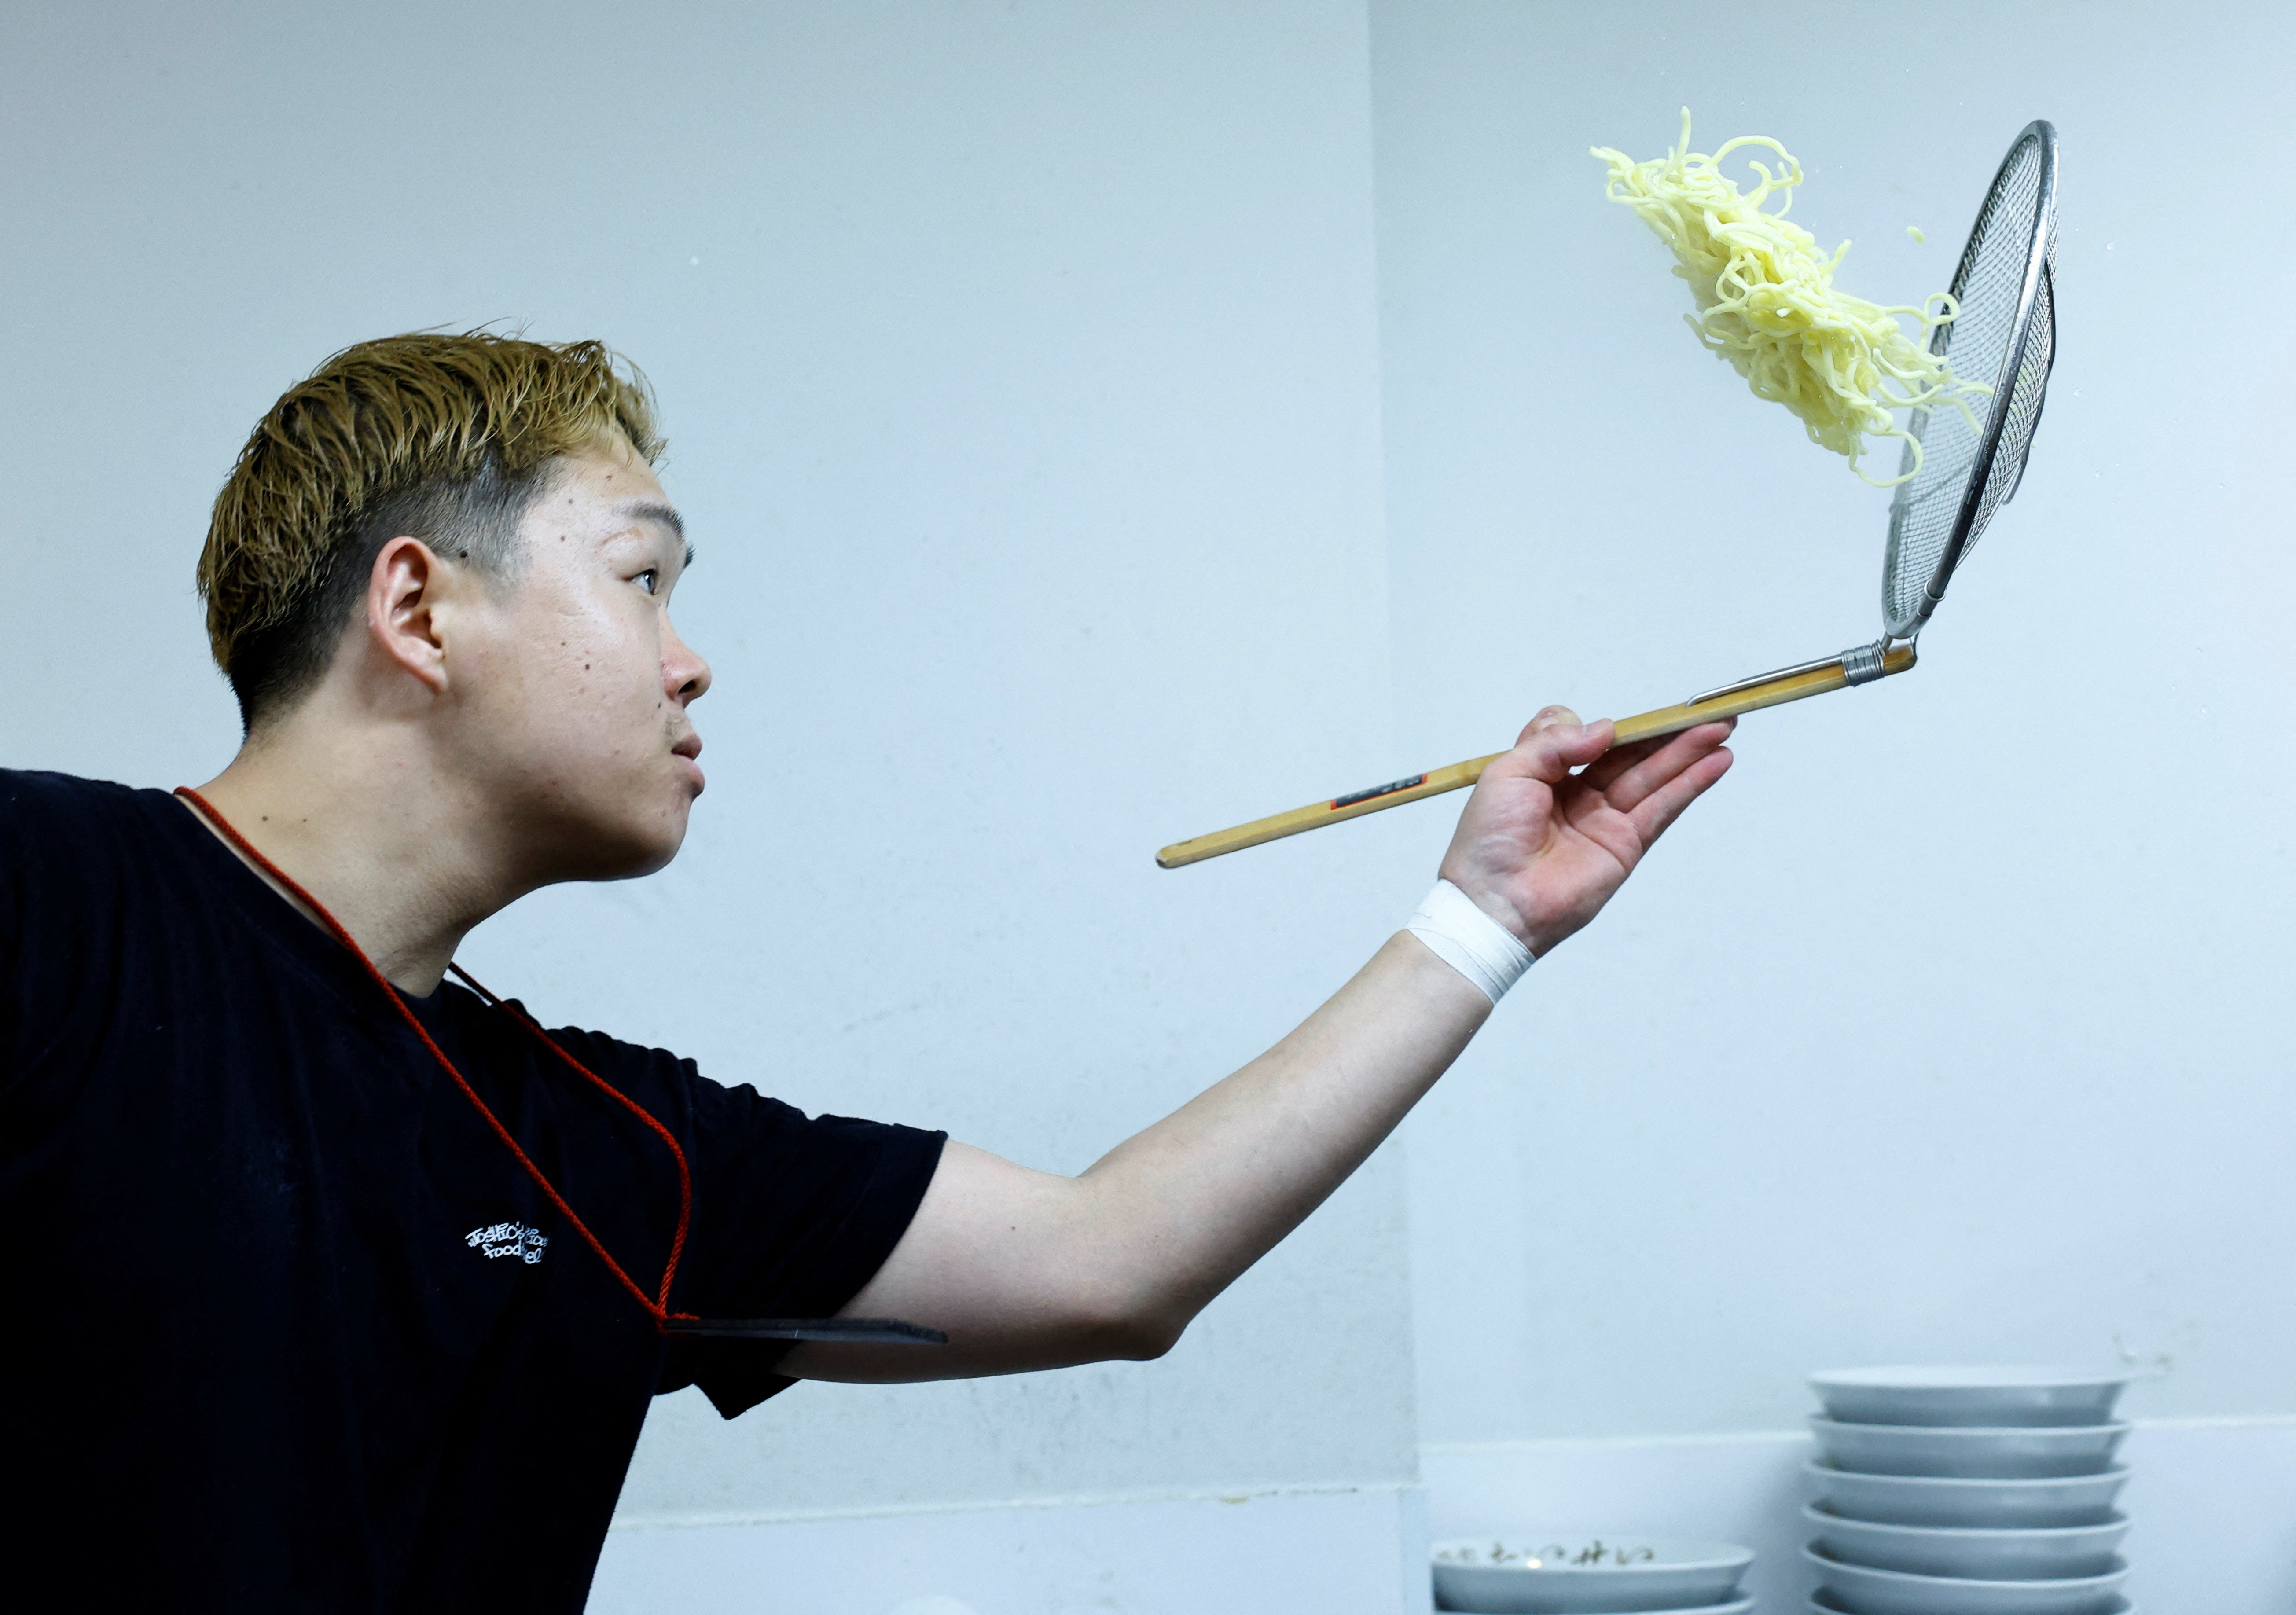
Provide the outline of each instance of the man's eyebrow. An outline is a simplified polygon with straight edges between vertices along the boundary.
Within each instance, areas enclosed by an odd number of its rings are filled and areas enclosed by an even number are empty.
[[[685,540],[685,530],[682,518],[675,508],[660,501],[640,500],[627,503],[621,507],[621,513],[635,520],[656,521],[667,527],[681,540]],[[691,542],[685,543],[683,565],[690,567],[694,561],[694,551]]]

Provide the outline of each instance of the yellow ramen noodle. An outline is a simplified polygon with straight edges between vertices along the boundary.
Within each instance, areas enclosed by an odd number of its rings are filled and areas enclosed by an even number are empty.
[[[1607,197],[1634,209],[1675,252],[1676,275],[1689,283],[1700,312],[1686,318],[1705,345],[1732,363],[1758,396],[1783,404],[1802,421],[1812,441],[1848,457],[1852,470],[1874,487],[1893,487],[1914,473],[1878,480],[1859,467],[1869,438],[1912,442],[1918,470],[1920,448],[1891,411],[1950,403],[1972,421],[1964,397],[1990,395],[1990,388],[1957,381],[1945,361],[1926,350],[1926,334],[1958,313],[1952,297],[1940,292],[1921,307],[1882,307],[1840,291],[1832,283],[1850,243],[1824,257],[1812,234],[1784,217],[1804,174],[1798,161],[1775,139],[1747,137],[1729,141],[1710,156],[1689,152],[1691,118],[1684,110],[1680,144],[1665,158],[1637,163],[1614,149],[1595,148],[1592,154],[1608,166]],[[1779,160],[1779,171],[1750,160],[1759,183],[1744,193],[1719,170],[1723,159],[1742,147],[1768,148]],[[1912,340],[1898,322],[1902,316],[1920,323],[1925,341]]]

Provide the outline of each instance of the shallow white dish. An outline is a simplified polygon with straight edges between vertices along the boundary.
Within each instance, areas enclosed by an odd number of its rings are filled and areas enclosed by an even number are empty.
[[[2057,1366],[1897,1366],[1825,1371],[1808,1377],[1829,1417],[1841,1422],[1952,1427],[2090,1426],[2106,1424],[2121,1390],[2137,1376],[2125,1369],[2094,1370]]]
[[[2125,1562],[2116,1559],[2108,1573],[2091,1577],[2038,1580],[1995,1580],[1918,1575],[1849,1564],[1808,1548],[1803,1555],[1816,1568],[1823,1587],[1839,1603],[1859,1615],[2110,1615],[2120,1603],[2118,1589],[2128,1573]]]
[[[1813,1462],[1804,1469],[1818,1486],[1822,1504],[1841,1517],[1886,1524],[2013,1528],[2040,1528],[2097,1524],[2112,1518],[2114,1500],[2131,1472],[2128,1466],[2116,1466],[2095,1475],[2013,1479],[1964,1478],[1853,1473]]]
[[[1660,1611],[1733,1609],[1738,1586],[1753,1557],[1751,1551],[1728,1544],[1558,1533],[1538,1537],[1456,1538],[1433,1544],[1433,1572],[1438,1608],[1486,1615],[1652,1615]]]
[[[1807,1608],[1816,1615],[1861,1615],[1861,1613],[1821,1590],[1812,1595]],[[2124,1598],[2116,1598],[2102,1611],[2100,1615],[2136,1615],[2137,1605]]]
[[[2125,1422],[2089,1426],[1965,1428],[1857,1424],[1813,1416],[1809,1422],[1824,1459],[1836,1469],[1865,1473],[1983,1478],[2038,1477],[2095,1474],[2110,1468],[2113,1453],[2130,1428]]]
[[[2125,1516],[2115,1514],[2105,1523],[2061,1528],[2024,1529],[1958,1528],[1886,1524],[1854,1521],[1812,1504],[1802,1514],[1817,1529],[1812,1546],[1848,1563],[1931,1576],[2008,1580],[2081,1578],[2108,1573],[2129,1523]]]
[[[1749,1615],[1756,1609],[1756,1599],[1750,1595],[1736,1598],[1726,1603],[1703,1604],[1685,1608],[1670,1607],[1661,1610],[1622,1611],[1604,1611],[1603,1615]],[[1442,1615],[1453,1614],[1439,1598],[1434,1607]]]

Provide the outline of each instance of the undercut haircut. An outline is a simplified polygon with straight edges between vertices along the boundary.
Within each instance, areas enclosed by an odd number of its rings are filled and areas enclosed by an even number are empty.
[[[522,561],[515,537],[521,519],[545,490],[558,457],[591,449],[603,434],[619,434],[649,465],[662,455],[648,384],[635,367],[597,341],[545,344],[479,331],[400,335],[359,344],[333,356],[282,397],[254,430],[217,497],[197,574],[213,656],[231,684],[247,731],[290,709],[321,681],[364,597],[375,557],[392,538],[405,535],[504,581],[515,580]]]

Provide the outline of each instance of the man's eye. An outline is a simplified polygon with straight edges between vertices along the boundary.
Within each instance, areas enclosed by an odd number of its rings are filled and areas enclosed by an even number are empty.
[[[638,574],[636,579],[650,594],[657,593],[659,579],[659,570],[651,568],[644,570]]]

